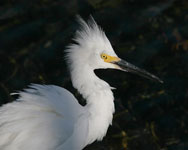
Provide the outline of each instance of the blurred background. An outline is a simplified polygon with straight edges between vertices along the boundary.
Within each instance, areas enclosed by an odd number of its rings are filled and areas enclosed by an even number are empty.
[[[188,45],[188,0],[107,0],[71,0],[67,1],[63,0],[0,0],[0,105],[14,101],[16,97],[12,97],[9,93],[21,90],[27,87],[30,83],[51,84],[59,85],[73,92],[76,97],[80,99],[80,103],[84,104],[84,100],[72,86],[64,57],[64,50],[78,28],[78,24],[75,19],[75,14],[80,14],[86,21],[90,14],[94,17],[97,23],[104,29],[116,52],[120,57],[160,77],[164,82],[164,84],[156,83],[151,81],[129,73],[125,73],[115,70],[96,70],[95,73],[101,78],[108,82],[112,86],[117,88],[114,92],[115,97],[116,113],[114,114],[113,125],[110,127],[106,136],[102,142],[96,142],[86,147],[84,150],[188,150]]]

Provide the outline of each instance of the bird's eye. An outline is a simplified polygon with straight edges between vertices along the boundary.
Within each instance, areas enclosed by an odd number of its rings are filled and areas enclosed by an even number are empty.
[[[109,57],[105,54],[101,54],[101,58],[105,60]]]

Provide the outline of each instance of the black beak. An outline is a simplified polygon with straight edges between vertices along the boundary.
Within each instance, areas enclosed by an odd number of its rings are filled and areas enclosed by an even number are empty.
[[[121,61],[112,62],[115,64],[119,67],[119,69],[127,72],[131,72],[135,74],[137,74],[141,76],[149,79],[155,81],[162,83],[163,83],[163,81],[154,75],[148,72],[143,69],[141,69],[123,60],[119,60]]]

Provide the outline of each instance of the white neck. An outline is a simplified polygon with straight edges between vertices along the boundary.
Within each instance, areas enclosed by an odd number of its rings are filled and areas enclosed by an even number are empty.
[[[75,67],[76,69],[71,70],[71,74],[73,85],[82,95],[86,100],[87,103],[85,107],[86,108],[86,112],[88,116],[89,125],[88,129],[89,129],[88,135],[88,139],[87,143],[89,144],[96,140],[102,140],[106,133],[109,125],[112,123],[112,119],[114,111],[114,104],[113,100],[114,100],[113,94],[109,85],[109,84],[102,80],[97,77],[92,69],[88,66],[83,66],[85,67]]]

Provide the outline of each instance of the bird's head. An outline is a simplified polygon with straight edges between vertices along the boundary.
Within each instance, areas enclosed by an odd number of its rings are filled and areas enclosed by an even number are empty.
[[[162,81],[157,77],[150,73],[131,64],[122,59],[117,56],[112,47],[110,42],[106,36],[104,32],[96,23],[92,16],[90,18],[87,23],[79,16],[77,17],[81,28],[77,31],[75,37],[73,38],[75,42],[75,43],[68,46],[67,51],[67,59],[70,64],[72,70],[75,67],[80,68],[77,66],[86,66],[87,64],[88,68],[89,68],[93,70],[98,69],[107,69],[105,68],[117,69],[128,72],[131,72],[140,75],[149,79],[157,81],[162,83],[164,81]]]

